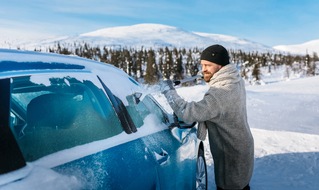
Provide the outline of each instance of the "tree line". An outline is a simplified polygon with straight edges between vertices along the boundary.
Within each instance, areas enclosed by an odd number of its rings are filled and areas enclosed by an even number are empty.
[[[196,75],[201,71],[200,64],[200,56],[202,49],[195,47],[191,49],[170,47],[167,47],[155,49],[142,47],[138,49],[132,48],[112,47],[114,48],[106,47],[92,46],[88,43],[76,44],[78,43],[61,45],[59,42],[52,47],[48,47],[44,50],[40,49],[35,49],[35,51],[44,51],[54,53],[69,55],[75,55],[94,60],[111,64],[121,69],[141,83],[148,84],[156,84],[159,80],[164,79],[179,80]],[[319,59],[317,53],[301,55],[297,55],[280,53],[269,52],[265,53],[261,52],[247,52],[240,50],[236,50],[228,49],[230,56],[230,61],[236,64],[240,71],[243,78],[251,84],[259,84],[262,79],[262,69],[270,73],[282,65],[285,69],[284,77],[289,78],[291,74],[299,74],[305,76],[319,75]]]

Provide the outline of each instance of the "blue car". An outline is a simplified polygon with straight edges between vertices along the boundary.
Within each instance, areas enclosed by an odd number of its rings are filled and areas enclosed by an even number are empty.
[[[204,155],[204,145],[196,136],[197,124],[187,124],[180,121],[172,114],[167,113],[155,99],[143,89],[141,85],[123,71],[111,65],[73,56],[27,51],[0,49],[0,171],[0,190],[29,189],[36,190],[50,189],[54,190],[73,189],[162,189],[166,190],[173,189],[207,189],[207,173]]]

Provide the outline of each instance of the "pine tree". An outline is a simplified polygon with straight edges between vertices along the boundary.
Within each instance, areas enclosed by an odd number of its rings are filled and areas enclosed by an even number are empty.
[[[155,58],[155,52],[153,50],[149,50],[148,53],[147,62],[146,73],[144,77],[145,83],[150,84],[156,84],[154,83],[158,82],[158,71]]]
[[[183,67],[182,64],[182,57],[179,52],[178,52],[176,48],[174,48],[173,51],[173,56],[172,54],[173,62],[173,76],[174,80],[181,80],[182,78]]]
[[[261,77],[261,73],[259,64],[254,64],[252,72],[253,80],[254,83],[256,84],[260,84]]]
[[[110,64],[114,65],[116,67],[120,68],[119,66],[121,65],[119,64],[120,60],[119,51],[117,50],[113,50],[109,53],[111,54]]]
[[[191,50],[189,50],[186,55],[187,56],[186,61],[186,66],[185,64],[186,71],[186,75],[190,75],[191,77],[192,73],[191,75],[192,71],[193,67],[192,67],[194,63],[194,60],[193,59]]]
[[[103,53],[101,53],[100,60],[102,62],[108,63],[109,62],[108,57],[109,53],[107,48],[105,46],[103,49]]]
[[[138,79],[143,78],[142,71],[142,65],[144,61],[143,55],[143,51],[141,50],[137,52],[137,57],[135,62],[136,64],[136,78]]]
[[[170,79],[173,66],[172,53],[166,46],[164,53],[164,55],[163,72],[162,72],[164,80],[165,79]]]

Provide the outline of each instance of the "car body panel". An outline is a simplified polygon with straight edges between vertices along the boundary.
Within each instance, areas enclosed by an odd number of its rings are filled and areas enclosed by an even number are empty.
[[[19,128],[19,133],[12,128],[27,165],[11,172],[0,175],[0,189],[27,189],[31,187],[35,189],[195,189],[196,160],[200,143],[196,136],[196,127],[183,129],[175,127],[170,129],[170,115],[164,111],[154,98],[147,94],[140,84],[121,70],[111,65],[72,56],[12,50],[6,50],[0,49],[0,81],[4,81],[10,78],[12,94],[11,101],[11,125],[20,125],[23,129]],[[32,109],[38,110],[39,118],[45,118],[44,111],[50,104],[46,103],[41,112],[41,107],[37,107],[37,103],[31,106],[34,97],[45,96],[44,92],[50,94],[72,94],[72,101],[89,101],[93,106],[91,111],[87,106],[80,112],[83,118],[87,117],[86,113],[98,112],[106,123],[101,125],[105,127],[111,124],[124,127],[110,137],[91,137],[96,140],[85,140],[81,143],[75,138],[76,143],[72,141],[72,133],[60,132],[56,134],[56,130],[67,131],[62,125],[51,131],[39,134],[51,134],[44,140],[35,136],[30,136],[29,140],[23,140],[26,134],[21,132],[27,132],[31,135],[36,127],[28,131],[23,128],[33,124],[24,125],[17,123],[17,116],[23,118],[27,117],[26,109]],[[92,130],[86,130],[80,136],[88,134],[94,136],[104,131],[93,127],[98,125],[97,119],[95,124],[87,124]],[[111,120],[106,116],[109,111],[118,117],[117,121]],[[49,150],[53,146],[61,146],[71,141],[70,145],[57,149],[53,147],[52,151],[45,151],[46,146]],[[27,156],[39,150],[47,152],[33,157]],[[40,150],[29,147],[28,143],[41,147],[41,141],[43,146]],[[57,99],[55,105],[63,106],[63,99]],[[62,111],[66,116],[69,112],[64,106]],[[32,90],[23,87],[31,84]],[[38,182],[40,176],[45,176],[42,180]],[[23,100],[27,103],[15,103]],[[28,116],[26,122],[33,116]],[[74,136],[80,132],[74,131]],[[141,98],[136,94],[142,93]],[[57,117],[54,122],[61,119]],[[27,92],[31,95],[24,96]],[[124,125],[129,125],[126,130]],[[39,123],[42,119],[36,119]],[[56,88],[61,90],[55,92]]]

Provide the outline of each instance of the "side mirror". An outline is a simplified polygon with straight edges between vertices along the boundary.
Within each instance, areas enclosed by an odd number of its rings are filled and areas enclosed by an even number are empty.
[[[142,95],[142,93],[138,92],[136,92],[133,94],[135,102],[137,105],[140,101],[140,99]]]
[[[194,127],[196,124],[196,122],[191,123],[193,124],[188,124],[183,121],[179,120],[176,114],[174,112],[173,116],[173,120],[174,120],[172,124],[168,127],[171,128],[177,127],[181,129],[185,129]]]
[[[182,121],[180,121],[179,126],[179,128],[184,129],[189,128],[193,128],[196,124],[196,122],[190,123],[192,124],[187,124]]]

